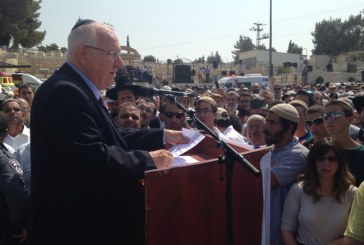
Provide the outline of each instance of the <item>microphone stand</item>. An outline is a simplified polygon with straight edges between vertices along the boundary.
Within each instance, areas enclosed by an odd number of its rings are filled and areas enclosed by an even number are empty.
[[[218,134],[214,132],[203,123],[200,119],[195,116],[195,112],[191,110],[187,110],[182,104],[178,102],[175,96],[171,95],[166,95],[170,101],[174,103],[178,108],[182,110],[195,122],[197,126],[205,131],[215,139],[217,143],[217,147],[221,147],[226,157],[219,156],[217,161],[221,164],[225,163],[226,169],[226,200],[227,222],[227,245],[233,245],[233,237],[232,214],[232,198],[233,168],[234,162],[237,162],[247,169],[249,172],[255,176],[260,176],[260,171],[254,167],[251,163],[229,145],[218,137]]]

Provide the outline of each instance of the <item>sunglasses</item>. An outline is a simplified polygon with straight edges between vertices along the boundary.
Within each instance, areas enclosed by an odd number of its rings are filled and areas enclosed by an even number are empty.
[[[337,162],[338,160],[339,159],[335,156],[326,156],[328,157],[322,156],[320,156],[315,158],[317,160],[315,161],[322,162],[326,160],[330,162]]]
[[[164,115],[168,118],[173,118],[173,116],[176,116],[177,119],[181,119],[185,114],[182,112],[177,113],[173,112],[165,112]]]
[[[334,120],[341,118],[345,116],[345,113],[343,112],[329,112],[324,114],[324,119],[325,121],[329,119],[330,118]]]
[[[312,127],[313,125],[317,126],[323,123],[323,121],[324,121],[322,117],[317,117],[319,118],[316,118],[310,121],[311,120],[307,120],[306,119],[305,124],[307,127]]]

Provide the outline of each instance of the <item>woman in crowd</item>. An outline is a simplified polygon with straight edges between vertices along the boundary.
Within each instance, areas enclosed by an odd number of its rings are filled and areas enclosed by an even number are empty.
[[[299,182],[293,185],[290,190],[285,201],[282,218],[282,232],[284,243],[287,245],[295,244],[318,245],[328,245],[341,244],[343,234],[347,225],[348,217],[352,202],[357,188],[353,186],[355,179],[350,173],[339,146],[335,144],[331,138],[326,137],[316,142],[313,146],[307,157],[307,166],[304,175],[299,176]]]

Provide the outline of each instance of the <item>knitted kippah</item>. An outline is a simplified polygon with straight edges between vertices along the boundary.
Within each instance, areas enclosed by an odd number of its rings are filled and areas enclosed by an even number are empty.
[[[96,22],[95,21],[90,19],[79,19],[73,27],[71,31],[72,31],[78,28],[78,27],[92,23]]]
[[[306,111],[308,108],[307,104],[303,101],[301,100],[294,100],[292,101],[288,104],[293,105],[297,105],[301,106],[305,108]]]
[[[217,113],[216,120],[228,120],[229,118],[228,113],[224,108],[218,107],[217,109]]]
[[[299,120],[299,115],[297,111],[292,105],[288,104],[277,104],[268,110],[276,114],[281,117],[294,122],[298,122]]]

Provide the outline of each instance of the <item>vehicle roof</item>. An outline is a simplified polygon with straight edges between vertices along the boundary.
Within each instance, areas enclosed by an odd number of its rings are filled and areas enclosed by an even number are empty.
[[[16,75],[21,75],[21,78],[23,82],[23,84],[29,83],[32,84],[42,84],[43,82],[38,78],[30,74],[24,73],[12,73],[12,75],[18,76]]]

